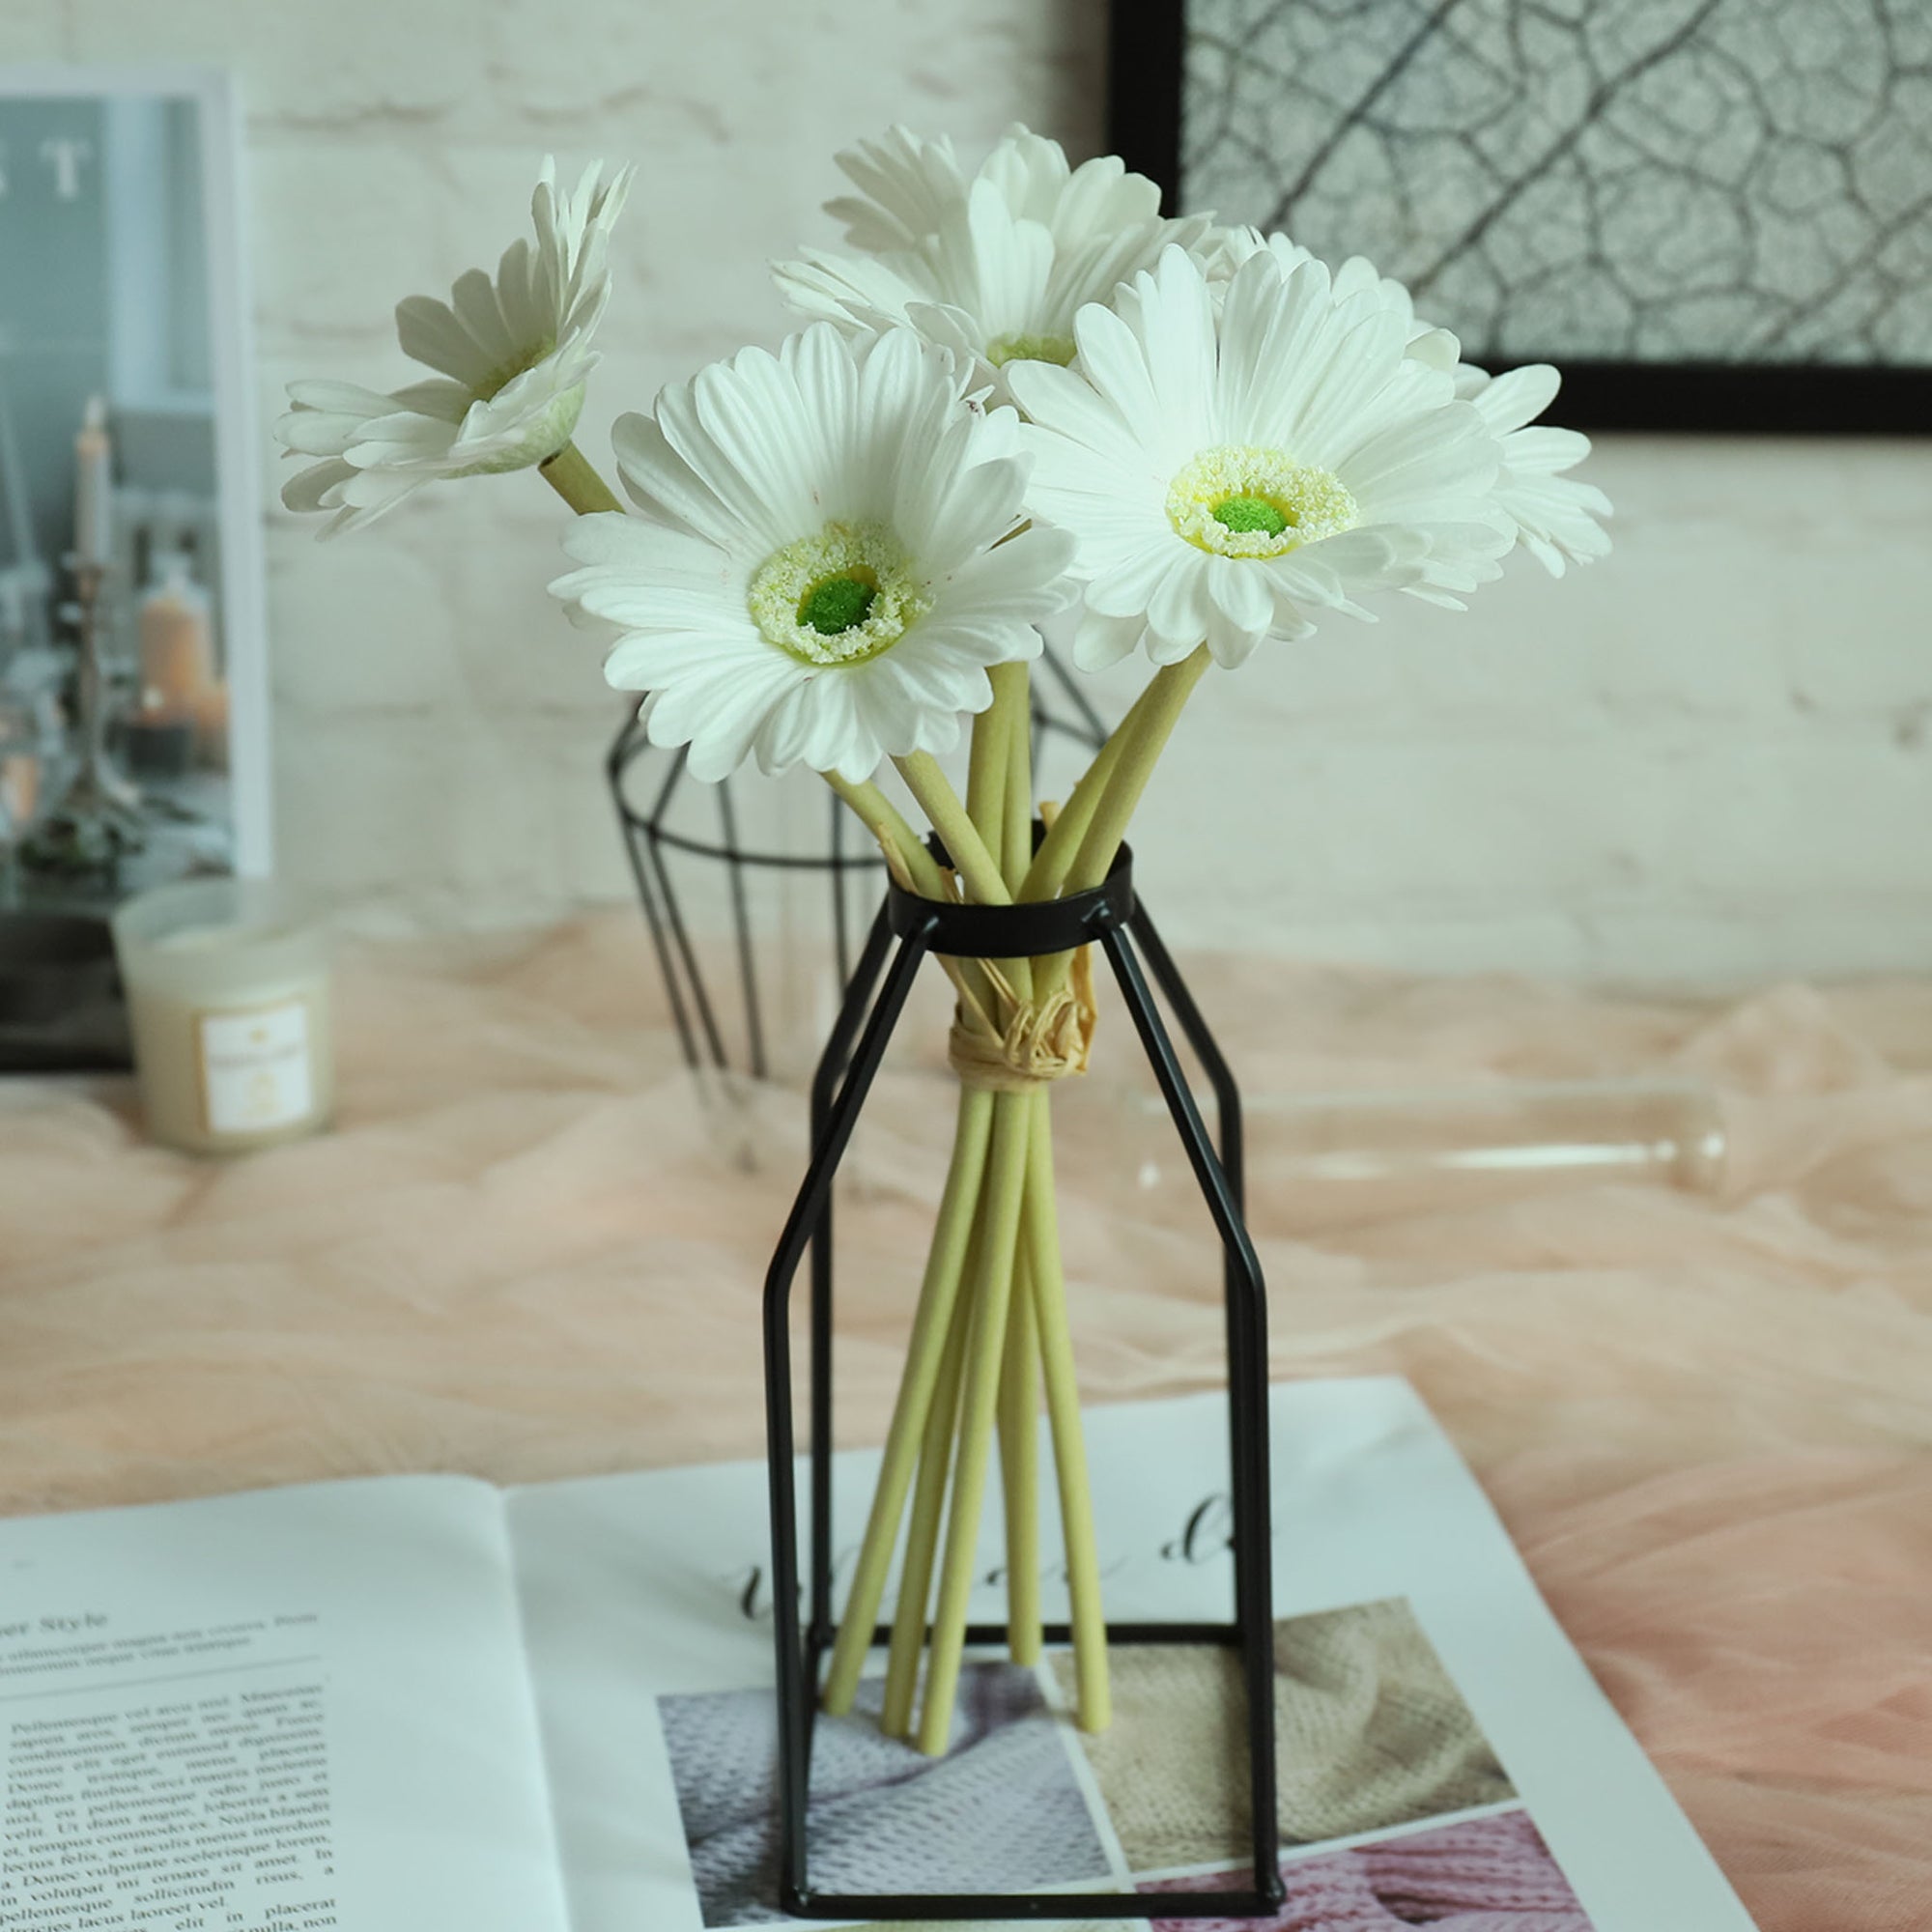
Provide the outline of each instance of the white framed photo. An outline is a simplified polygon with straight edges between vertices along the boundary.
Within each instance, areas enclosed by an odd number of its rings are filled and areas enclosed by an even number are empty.
[[[213,68],[0,65],[0,820],[10,910],[29,914],[100,913],[135,890],[197,872],[269,873],[272,865],[270,750],[260,492],[239,118],[228,76]]]

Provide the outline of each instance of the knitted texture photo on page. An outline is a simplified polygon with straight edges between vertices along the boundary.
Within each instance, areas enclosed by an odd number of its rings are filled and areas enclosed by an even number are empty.
[[[1406,1602],[1390,1600],[1283,1620],[1275,1626],[1275,1712],[1281,1836],[1291,1844],[1316,1843],[1507,1801],[1517,1794]],[[1245,1705],[1237,1657],[1218,1648],[1157,1645],[1122,1647],[1113,1658],[1115,1722],[1106,1733],[1081,1739],[1130,1868],[1141,1874],[1238,1858],[1250,1831],[1246,1787]],[[1070,1657],[1053,1660],[1063,1690],[1070,1694]]]
[[[878,1729],[882,1680],[867,1679],[849,1718],[819,1716],[814,1727],[809,1827],[812,1884],[824,1891],[1030,1890],[1108,1880],[1111,1869],[1054,1718],[1032,1672],[1007,1664],[982,1662],[962,1671],[951,1750],[943,1759],[928,1758]],[[662,1696],[659,1709],[704,1924],[716,1928],[778,1921],[775,1797],[778,1757],[775,1704],[770,1689]]]
[[[1282,1871],[1288,1896],[1280,1913],[1266,1921],[1161,1918],[1153,1906],[1150,1932],[1408,1932],[1423,1926],[1430,1932],[1592,1932],[1592,1924],[1526,1812],[1514,1811],[1325,1855],[1283,1861]],[[1194,1889],[1238,1878],[1238,1871],[1160,1882],[1141,1888],[1150,1894]]]

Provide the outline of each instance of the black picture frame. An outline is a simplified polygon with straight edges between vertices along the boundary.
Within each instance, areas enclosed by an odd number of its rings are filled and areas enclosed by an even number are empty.
[[[1582,430],[1754,435],[1920,436],[1932,433],[1932,366],[1625,362],[1582,360],[1555,355],[1517,360],[1553,360],[1563,369],[1562,421]],[[1182,120],[1186,0],[1110,0],[1107,102],[1109,145],[1129,167],[1163,185],[1163,206],[1171,214],[1184,208]]]

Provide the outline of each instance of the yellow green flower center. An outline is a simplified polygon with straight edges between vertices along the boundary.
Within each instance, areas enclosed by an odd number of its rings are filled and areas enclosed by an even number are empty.
[[[1274,557],[1353,526],[1360,520],[1359,506],[1344,484],[1329,471],[1296,463],[1282,450],[1251,446],[1225,445],[1198,453],[1172,480],[1165,509],[1176,533],[1205,551],[1235,558]]]
[[[772,554],[753,575],[748,592],[748,608],[763,638],[802,663],[826,668],[863,663],[890,649],[930,607],[931,599],[914,573],[911,558],[887,526],[834,522]]]
[[[877,596],[877,586],[864,565],[827,577],[810,587],[801,600],[797,613],[799,622],[827,637],[839,635],[864,621]]]
[[[1228,497],[1210,512],[1214,520],[1236,534],[1259,531],[1270,537],[1281,535],[1289,524],[1286,512],[1267,498],[1245,495]]]
[[[997,368],[1015,360],[1037,360],[1067,366],[1074,358],[1078,349],[1072,337],[1017,333],[998,337],[991,342],[986,350],[987,359]]]

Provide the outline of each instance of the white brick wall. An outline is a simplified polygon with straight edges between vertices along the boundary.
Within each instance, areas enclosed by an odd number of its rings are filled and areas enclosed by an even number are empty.
[[[1203,687],[1138,839],[1167,924],[1182,940],[1421,963],[1686,980],[1915,967],[1932,959],[1932,665],[1927,614],[1932,454],[1925,445],[1623,439],[1601,451],[1595,474],[1620,504],[1615,557],[1559,585],[1522,569],[1461,618],[1418,609],[1324,636]],[[621,282],[582,441],[601,454],[609,420],[706,358],[783,330],[762,264],[805,237],[832,238],[815,205],[835,187],[831,150],[897,117],[980,145],[1016,115],[1090,152],[1100,138],[1101,0],[841,0],[668,6],[662,0],[11,0],[0,22],[0,58],[213,59],[237,69],[248,111],[263,414],[292,376],[329,373],[385,384],[403,375],[386,318],[398,295],[440,288],[517,233],[537,157],[630,156],[642,176],[620,232]],[[365,916],[435,921],[526,919],[626,888],[598,771],[613,702],[541,588],[555,567],[558,508],[533,477],[504,477],[447,492],[325,552],[276,505],[268,513],[281,849],[286,871]]]

